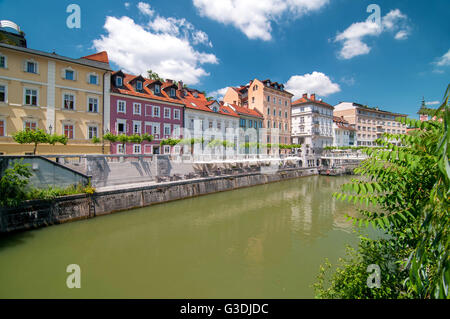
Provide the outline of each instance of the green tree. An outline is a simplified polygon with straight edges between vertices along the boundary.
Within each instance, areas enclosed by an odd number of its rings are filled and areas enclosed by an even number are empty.
[[[34,144],[33,155],[37,154],[36,153],[38,144],[48,144],[55,145],[56,143],[60,143],[66,145],[68,141],[67,137],[63,135],[51,134],[46,133],[44,130],[40,129],[36,130],[31,130],[27,129],[25,130],[14,133],[12,137],[13,137],[14,141],[20,144]]]
[[[416,128],[414,134],[406,135],[386,134],[377,141],[381,148],[363,150],[369,156],[355,172],[362,177],[342,186],[341,191],[334,195],[338,199],[358,204],[360,218],[348,217],[355,224],[373,227],[385,231],[386,237],[379,239],[365,239],[361,241],[355,254],[341,264],[332,275],[327,289],[324,283],[324,267],[319,276],[319,283],[315,285],[317,297],[364,298],[406,297],[411,298],[449,298],[448,289],[450,278],[449,241],[449,218],[450,170],[449,159],[450,125],[449,85],[444,96],[443,104],[434,112],[443,120],[422,122],[417,120],[401,118],[396,120]],[[365,289],[365,282],[360,279],[356,285],[354,278],[367,277],[366,268],[371,263],[377,263],[382,270],[384,280],[379,291]]]
[[[0,180],[0,206],[16,206],[20,204],[26,197],[26,188],[28,184],[28,179],[33,175],[30,168],[30,164],[25,164],[21,161],[15,161],[12,166],[12,167],[5,170]]]

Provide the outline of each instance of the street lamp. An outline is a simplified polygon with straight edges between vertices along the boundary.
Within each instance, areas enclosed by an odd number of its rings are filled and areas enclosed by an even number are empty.
[[[52,134],[52,130],[53,128],[51,124],[49,126],[49,134]]]

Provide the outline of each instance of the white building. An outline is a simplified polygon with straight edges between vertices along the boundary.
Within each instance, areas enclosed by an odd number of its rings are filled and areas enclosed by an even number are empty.
[[[333,146],[333,106],[326,103],[321,100],[316,100],[315,94],[311,94],[309,99],[307,94],[303,94],[303,97],[292,103],[291,113],[292,135],[292,140],[293,144],[302,144],[302,154],[308,156],[306,155],[320,154],[325,146]]]
[[[356,140],[355,133],[356,129],[350,125],[348,121],[344,120],[344,117],[333,117],[333,147],[347,147],[356,145]]]

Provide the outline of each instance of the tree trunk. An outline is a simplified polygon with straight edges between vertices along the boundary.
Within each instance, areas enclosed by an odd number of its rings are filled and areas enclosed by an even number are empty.
[[[38,143],[35,143],[33,154],[34,155],[36,155],[36,152]]]

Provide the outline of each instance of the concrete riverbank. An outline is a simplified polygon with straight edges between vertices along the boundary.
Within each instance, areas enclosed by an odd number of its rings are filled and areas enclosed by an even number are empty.
[[[92,195],[75,195],[62,197],[49,201],[39,200],[25,202],[17,208],[1,208],[0,219],[0,233],[26,230],[83,219],[91,218],[116,212],[128,210],[181,199],[265,184],[290,179],[318,174],[318,168],[293,168],[279,170],[275,172],[259,173],[246,173],[238,175],[221,176],[162,183],[155,185],[135,185],[117,186],[113,189],[101,190]]]

